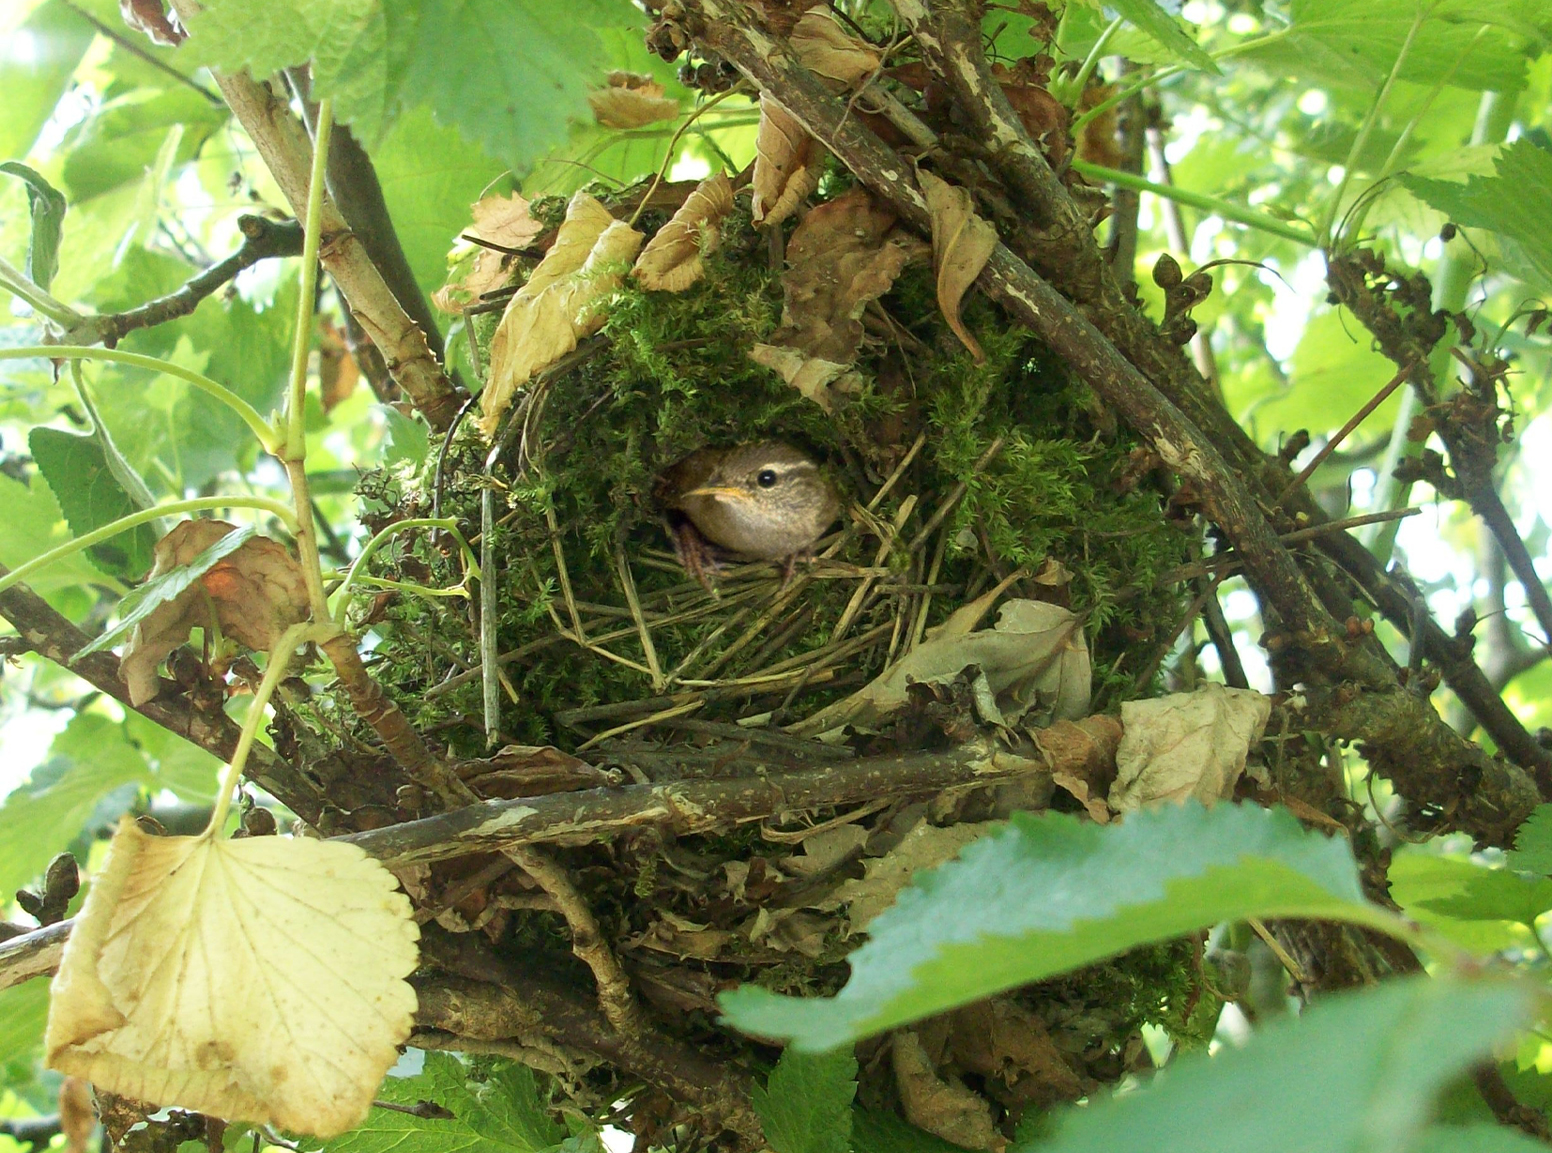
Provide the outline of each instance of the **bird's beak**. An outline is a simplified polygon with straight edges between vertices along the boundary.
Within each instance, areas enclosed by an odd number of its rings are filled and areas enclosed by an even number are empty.
[[[715,497],[736,500],[749,500],[748,492],[739,488],[728,486],[706,485],[691,490],[682,494],[681,499],[688,497]]]

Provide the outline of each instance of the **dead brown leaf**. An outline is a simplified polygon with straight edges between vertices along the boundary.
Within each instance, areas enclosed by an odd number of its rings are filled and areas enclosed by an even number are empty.
[[[954,1077],[940,1074],[918,1035],[913,1030],[900,1030],[893,1036],[891,1044],[892,1071],[905,1117],[915,1126],[966,1149],[989,1149],[999,1142],[1000,1136],[994,1123],[989,1102]]]
[[[90,1082],[79,1077],[67,1076],[61,1082],[58,1098],[60,1125],[60,1131],[66,1139],[66,1153],[86,1153],[90,1147],[89,1140],[97,1121]]]
[[[629,129],[677,117],[680,110],[678,101],[666,97],[664,87],[647,75],[615,70],[608,75],[606,87],[589,91],[588,102],[596,120],[601,126],[618,129]]]
[[[733,187],[724,173],[719,172],[702,180],[675,214],[648,243],[638,259],[632,273],[646,289],[681,293],[705,276],[704,258],[716,249],[721,239],[720,225],[733,208]]]
[[[1117,752],[1118,776],[1109,793],[1110,808],[1126,813],[1158,801],[1196,799],[1207,805],[1231,795],[1244,767],[1250,746],[1259,739],[1270,714],[1271,700],[1262,694],[1209,682],[1191,693],[1123,703],[1121,720],[1125,730]]]
[[[853,89],[879,72],[882,57],[873,46],[843,30],[827,7],[820,5],[807,9],[798,20],[789,35],[789,41],[800,62],[817,75],[834,83],[832,87],[838,90]]]
[[[605,787],[615,782],[610,774],[552,746],[529,746],[507,745],[491,757],[458,762],[455,768],[460,778],[468,782],[481,797],[507,799]]]
[[[830,412],[838,395],[860,388],[861,378],[848,371],[859,353],[865,331],[860,319],[868,304],[889,290],[905,264],[925,250],[916,238],[895,228],[896,216],[861,187],[813,208],[795,230],[787,248],[788,270],[783,274],[784,302],[782,325],[767,344],[753,347],[750,358],[778,372],[787,382]]]
[[[962,187],[951,185],[928,171],[920,170],[917,174],[931,214],[934,265],[937,277],[937,292],[940,309],[949,325],[978,363],[984,361],[984,354],[978,343],[965,327],[960,316],[961,301],[965,293],[984,268],[998,242],[996,230],[991,224],[975,214],[970,193]]]
[[[186,642],[193,627],[219,626],[223,633],[255,651],[269,651],[285,629],[305,619],[308,613],[307,593],[302,571],[283,544],[264,537],[252,537],[210,569],[181,595],[159,606],[135,627],[124,649],[119,671],[136,706],[154,697],[159,687],[156,670],[162,659]],[[156,543],[150,580],[189,563],[237,527],[219,520],[190,520],[177,526]]]
[[[481,396],[481,430],[492,436],[519,388],[541,370],[573,350],[579,339],[599,330],[606,318],[602,305],[619,286],[642,244],[642,234],[613,218],[606,207],[583,191],[573,197],[554,245],[507,306],[491,342],[489,379]]]
[[[544,232],[544,226],[530,215],[528,200],[513,192],[510,196],[492,196],[483,198],[471,207],[473,223],[466,231],[470,235],[505,249],[525,249]],[[512,256],[496,249],[481,246],[475,254],[469,272],[459,281],[446,285],[433,295],[433,302],[443,311],[455,314],[484,295],[504,285],[510,276]]]
[[[756,226],[773,227],[789,216],[817,188],[822,158],[820,146],[794,117],[767,95],[762,93],[760,103],[761,114],[756,139],[756,156],[751,180],[752,200],[752,221]]]
[[[846,906],[851,933],[862,932],[872,920],[893,904],[899,893],[918,871],[938,866],[956,856],[964,846],[1001,826],[1001,822],[971,822],[939,827],[919,820],[901,839],[898,844],[883,856],[864,860],[864,877],[842,884],[830,898],[817,907],[828,909]]]

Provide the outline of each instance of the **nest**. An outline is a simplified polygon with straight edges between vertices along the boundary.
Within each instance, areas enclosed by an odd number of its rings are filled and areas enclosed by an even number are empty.
[[[930,267],[911,263],[865,311],[852,388],[827,411],[749,355],[783,325],[785,267],[739,207],[698,285],[674,294],[625,285],[611,301],[602,331],[524,389],[508,416],[494,467],[487,441],[460,431],[433,474],[377,473],[363,487],[383,525],[437,507],[479,535],[484,494],[493,494],[498,613],[503,759],[486,756],[476,611],[464,599],[388,596],[373,610],[376,674],[421,730],[471,762],[470,785],[489,796],[632,782],[738,777],[894,752],[949,748],[990,731],[974,665],[938,683],[910,687],[904,706],[812,739],[815,718],[893,667],[961,607],[989,593],[1075,612],[1092,659],[1095,712],[1149,688],[1183,606],[1178,588],[1160,579],[1191,554],[1150,461],[1038,341],[972,301],[964,318],[985,354],[978,362],[939,314]],[[833,993],[872,903],[886,900],[913,868],[940,860],[1012,808],[1075,807],[1073,797],[983,788],[932,796],[882,796],[860,806],[792,814],[678,839],[653,830],[563,850],[562,861],[645,1007],[653,1027],[743,1071],[767,1068],[774,1051],[716,1026],[716,992],[751,980],[782,992]],[[862,1048],[862,1098],[970,1148],[997,1145],[1029,1109],[1080,1096],[1146,1059],[1137,1030],[1151,1020],[1189,1041],[1214,1017],[1185,946],[1164,946],[938,1019]],[[728,564],[709,593],[677,564],[652,495],[657,475],[693,449],[781,439],[821,459],[843,489],[847,512],[784,586],[780,564]],[[423,875],[444,929],[480,933],[499,954],[541,958],[585,988],[589,977],[570,957],[568,923],[522,871],[471,858]],[[578,1105],[610,1106],[626,1095],[637,1137],[659,1142],[691,1113],[654,1092],[631,1093],[618,1068],[557,1060],[547,1066]],[[374,575],[421,586],[456,585],[460,562],[445,542],[406,533],[374,558]],[[669,216],[655,201],[638,226],[650,235]],[[845,178],[828,176],[821,199],[846,193]],[[1051,702],[1028,700],[1027,725]],[[475,318],[487,343],[494,315]]]

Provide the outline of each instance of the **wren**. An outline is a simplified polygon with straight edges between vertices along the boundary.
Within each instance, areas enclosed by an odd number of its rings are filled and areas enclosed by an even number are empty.
[[[742,558],[785,561],[785,576],[789,578],[796,557],[806,552],[840,515],[841,497],[813,459],[801,451],[782,442],[768,441],[721,449],[700,449],[669,467],[659,479],[657,495],[665,507],[681,515],[674,527],[676,549],[690,574],[709,588],[707,572],[716,570],[715,557],[707,542]]]

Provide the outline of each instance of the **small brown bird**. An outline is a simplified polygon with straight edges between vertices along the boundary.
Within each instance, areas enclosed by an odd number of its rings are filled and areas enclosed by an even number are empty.
[[[797,556],[807,551],[840,515],[840,495],[815,462],[802,451],[781,442],[768,441],[721,449],[701,449],[676,463],[661,475],[657,492],[665,507],[682,515],[673,522],[676,548],[688,571],[709,588],[707,572],[716,570],[715,557],[706,542],[748,559],[784,560],[788,578]]]

